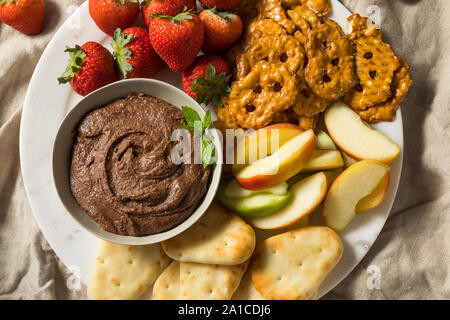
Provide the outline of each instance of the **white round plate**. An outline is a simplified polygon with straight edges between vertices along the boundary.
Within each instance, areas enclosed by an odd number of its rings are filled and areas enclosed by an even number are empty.
[[[87,285],[98,239],[79,226],[66,210],[57,195],[52,176],[51,164],[53,143],[58,127],[64,116],[81,98],[67,85],[58,85],[57,78],[63,73],[69,57],[64,51],[65,47],[92,41],[97,41],[110,49],[110,38],[98,29],[90,17],[88,11],[88,3],[84,2],[67,20],[56,33],[41,57],[30,82],[23,108],[20,136],[20,157],[24,183],[33,213],[45,237],[59,258]],[[326,278],[319,291],[319,297],[331,290],[350,273],[366,254],[378,236],[388,216],[394,201],[400,178],[403,154],[391,165],[391,182],[388,193],[382,205],[370,212],[357,215],[341,235],[344,246],[344,253],[340,262]],[[395,122],[378,124],[374,127],[386,134],[403,148],[403,133],[401,113],[399,109]],[[332,11],[330,17],[345,27],[346,19],[351,13],[337,0],[332,0]],[[181,88],[181,75],[164,69],[156,78]]]

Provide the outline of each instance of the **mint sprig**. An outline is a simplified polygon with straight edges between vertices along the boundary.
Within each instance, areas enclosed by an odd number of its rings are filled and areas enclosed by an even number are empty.
[[[195,110],[190,107],[186,106],[182,106],[182,112],[185,118],[187,125],[181,125],[180,128],[196,133],[201,135],[201,147],[202,163],[205,168],[210,164],[211,160],[214,155],[215,149],[214,145],[210,139],[205,135],[206,131],[211,125],[211,114],[210,110],[207,110],[204,117],[202,121],[199,115]]]

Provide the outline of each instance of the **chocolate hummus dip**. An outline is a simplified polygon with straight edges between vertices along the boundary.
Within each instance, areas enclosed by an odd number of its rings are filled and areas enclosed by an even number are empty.
[[[141,236],[163,232],[176,226],[189,217],[201,203],[207,191],[209,184],[210,168],[205,168],[200,164],[173,164],[171,157],[171,150],[179,141],[171,141],[172,132],[186,122],[180,109],[160,99],[142,94],[132,94],[124,99],[120,99],[87,114],[80,123],[77,129],[72,151],[70,173],[70,186],[73,195],[83,210],[104,230],[121,235]]]

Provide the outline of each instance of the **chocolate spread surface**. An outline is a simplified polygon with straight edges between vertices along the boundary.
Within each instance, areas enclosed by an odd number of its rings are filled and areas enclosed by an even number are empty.
[[[70,183],[72,194],[83,210],[104,230],[123,235],[141,236],[158,233],[171,229],[189,217],[201,203],[207,191],[209,184],[210,168],[205,168],[200,164],[190,164],[186,163],[176,164],[172,161],[171,152],[177,141],[171,141],[173,131],[186,122],[180,109],[160,99],[142,94],[131,94],[127,98],[117,100],[103,107],[94,110],[87,114],[80,123],[76,132],[72,152],[70,172]]]

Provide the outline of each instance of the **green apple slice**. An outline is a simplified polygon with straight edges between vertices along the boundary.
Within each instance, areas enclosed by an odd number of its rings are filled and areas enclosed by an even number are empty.
[[[269,215],[283,208],[289,201],[291,197],[291,193],[288,191],[283,195],[264,192],[258,192],[246,197],[228,197],[226,194],[226,185],[219,186],[217,197],[218,201],[226,208],[244,217],[261,217]]]
[[[225,196],[232,198],[235,197],[248,197],[257,193],[269,193],[279,195],[285,195],[288,191],[288,185],[285,181],[277,185],[267,189],[257,191],[251,190],[246,189],[239,185],[236,180],[232,180],[227,186],[225,190]]]
[[[330,136],[324,131],[322,130],[318,130],[316,133],[316,137],[317,143],[316,148],[320,150],[337,150],[337,148]]]

